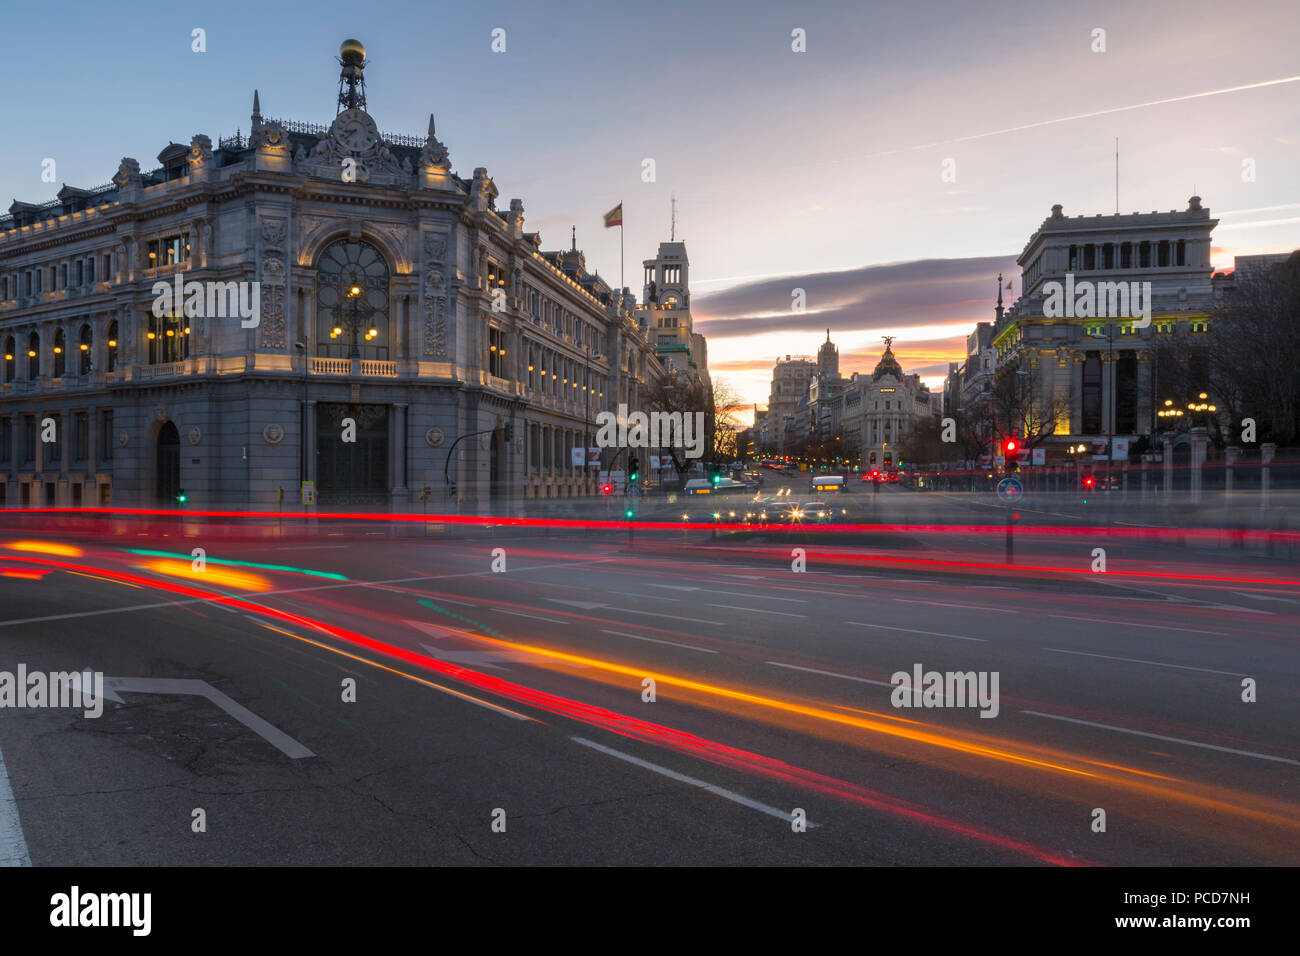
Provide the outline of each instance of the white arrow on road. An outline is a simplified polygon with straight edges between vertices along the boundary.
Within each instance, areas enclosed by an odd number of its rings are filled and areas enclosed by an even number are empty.
[[[104,697],[122,703],[121,693],[141,693],[195,695],[206,698],[292,759],[316,756],[312,751],[205,681],[195,679],[104,677]]]

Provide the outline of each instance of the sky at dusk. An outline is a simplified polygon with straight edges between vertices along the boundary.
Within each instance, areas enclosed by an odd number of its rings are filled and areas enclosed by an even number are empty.
[[[327,124],[335,114],[338,43],[353,35],[366,45],[368,109],[384,132],[424,135],[430,111],[459,175],[485,165],[501,191],[500,206],[521,197],[528,231],[540,230],[547,250],[568,245],[571,224],[593,270],[619,282],[619,230],[602,228],[602,213],[624,202],[627,284],[640,296],[641,264],[669,234],[671,195],[678,201],[678,236],[688,244],[696,328],[708,335],[710,366],[749,402],[766,402],[772,362],[780,354],[813,354],[830,328],[845,374],[872,369],[887,333],[904,368],[937,385],[949,361],[961,360],[971,325],[991,316],[999,270],[1020,281],[1013,260],[1056,202],[1068,216],[1115,212],[1115,137],[1120,141],[1119,206],[1122,212],[1183,209],[1195,191],[1215,217],[1214,266],[1230,268],[1233,255],[1300,248],[1300,20],[1295,2],[941,3],[758,2],[526,3],[333,2],[283,5],[232,1],[206,6],[119,3],[107,8],[54,2],[4,7],[0,29],[9,38],[14,102],[0,165],[0,195],[37,203],[52,198],[60,186],[40,181],[42,159],[55,158],[58,182],[90,187],[109,181],[121,157],[134,156],[148,170],[167,141],[248,132],[253,88],[267,117]],[[207,30],[207,53],[191,52],[192,29]],[[506,53],[489,48],[496,27],[506,29]],[[795,28],[806,30],[806,53],[790,50]],[[795,287],[806,290],[806,311],[790,311]],[[645,158],[655,160],[656,182],[641,181]],[[1096,28],[1105,29],[1106,52],[1092,52]],[[1254,160],[1255,181],[1243,181],[1242,160]]]

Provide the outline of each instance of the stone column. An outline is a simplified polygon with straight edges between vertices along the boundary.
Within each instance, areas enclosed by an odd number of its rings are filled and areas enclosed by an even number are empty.
[[[1261,455],[1261,492],[1260,509],[1264,510],[1268,508],[1270,487],[1270,471],[1269,464],[1273,461],[1277,447],[1275,443],[1262,443],[1260,447]]]
[[[1191,497],[1193,502],[1199,502],[1201,493],[1202,483],[1201,467],[1206,459],[1206,452],[1208,440],[1208,432],[1206,428],[1200,426],[1191,428],[1191,460],[1190,464],[1191,472]]]
[[[87,409],[88,423],[87,436],[88,444],[86,456],[86,471],[93,481],[97,472],[99,450],[98,446],[99,430],[96,426],[99,416],[99,406],[92,405]],[[83,494],[83,505],[86,503]],[[93,501],[88,505],[95,505]]]
[[[1163,451],[1163,494],[1167,502],[1172,491],[1173,446],[1174,434],[1170,430],[1161,435]]]
[[[1234,476],[1234,466],[1240,455],[1241,449],[1236,446],[1229,446],[1225,451],[1225,488],[1224,495],[1225,503],[1232,497]]]
[[[315,400],[310,400],[305,403],[306,407],[304,418],[305,440],[305,471],[302,480],[316,482],[317,448],[317,404]]]

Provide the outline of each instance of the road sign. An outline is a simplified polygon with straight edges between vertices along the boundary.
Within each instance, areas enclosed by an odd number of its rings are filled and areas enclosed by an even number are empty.
[[[303,481],[301,488],[301,497],[303,505],[314,505],[316,502],[316,490],[314,481]]]
[[[1114,438],[1111,444],[1111,459],[1118,461],[1127,461],[1129,457],[1129,439],[1125,438]]]
[[[1045,448],[1034,448],[1032,451],[1032,465],[1036,466],[1045,465]]]
[[[1021,500],[1023,496],[1023,486],[1020,480],[1014,477],[1004,477],[997,485],[996,492],[1000,499],[1008,503],[1014,503]]]
[[[635,481],[629,483],[626,489],[626,495],[633,497],[639,497],[641,494],[640,483]]]

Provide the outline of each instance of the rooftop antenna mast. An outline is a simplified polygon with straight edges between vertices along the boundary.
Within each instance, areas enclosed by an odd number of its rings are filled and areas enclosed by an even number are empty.
[[[675,241],[677,219],[675,193],[671,198],[672,213],[671,220],[671,228],[670,241],[676,242]]]
[[[1115,214],[1119,215],[1119,140],[1117,136],[1115,139]]]

